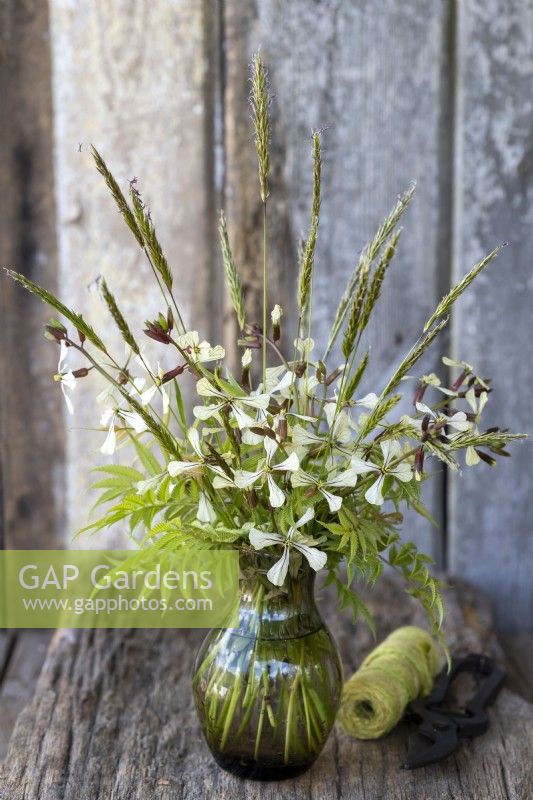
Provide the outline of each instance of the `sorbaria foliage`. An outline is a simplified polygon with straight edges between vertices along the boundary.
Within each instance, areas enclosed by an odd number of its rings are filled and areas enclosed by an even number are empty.
[[[71,389],[92,372],[107,382],[101,394],[102,452],[111,456],[119,446],[131,444],[137,456],[135,467],[115,463],[95,468],[99,476],[93,487],[99,494],[85,533],[122,524],[136,545],[156,563],[163,552],[183,548],[269,548],[280,557],[267,575],[272,584],[283,587],[288,569],[295,569],[305,557],[315,570],[327,569],[327,581],[336,585],[340,603],[372,622],[353,585],[360,578],[375,584],[388,564],[403,576],[408,591],[423,604],[434,632],[438,632],[444,615],[439,582],[429,572],[431,560],[401,538],[402,513],[408,507],[432,521],[419,496],[429,459],[456,471],[463,455],[468,467],[483,462],[492,466],[511,441],[522,437],[500,428],[483,429],[481,420],[492,386],[467,363],[444,359],[444,377],[431,373],[416,379],[411,415],[397,413],[403,384],[447,323],[451,306],[498,253],[499,247],[482,259],[440,303],[428,320],[420,336],[382,388],[361,397],[357,393],[369,361],[369,352],[359,353],[361,336],[378,304],[382,286],[400,243],[399,222],[413,199],[414,185],[399,198],[360,256],[339,303],[322,358],[312,337],[312,292],[319,227],[322,165],[320,132],[312,134],[313,191],[308,237],[301,249],[296,313],[298,337],[283,353],[280,349],[282,310],[277,304],[271,311],[272,330],[267,330],[266,286],[268,279],[267,236],[271,133],[268,76],[259,56],[253,61],[251,103],[258,162],[258,190],[263,209],[263,252],[257,254],[265,275],[263,321],[246,322],[245,295],[233,255],[225,217],[221,213],[219,227],[223,266],[241,334],[242,374],[236,377],[224,369],[224,348],[208,344],[180,312],[170,265],[161,247],[152,220],[134,183],[125,195],[99,153],[93,149],[94,160],[120,212],[150,264],[162,294],[162,313],[144,325],[143,334],[158,343],[165,370],[152,368],[140,343],[139,323],[127,322],[108,284],[101,282],[102,298],[125,342],[125,355],[113,353],[105,341],[82,317],[40,286],[11,270],[8,274],[64,316],[71,330],[55,318],[46,326],[46,335],[60,347],[57,380],[72,411]],[[181,394],[185,385],[198,399],[189,412]],[[339,339],[344,360],[327,367]],[[72,353],[86,360],[76,370],[66,364]],[[267,350],[279,363],[268,367]]]

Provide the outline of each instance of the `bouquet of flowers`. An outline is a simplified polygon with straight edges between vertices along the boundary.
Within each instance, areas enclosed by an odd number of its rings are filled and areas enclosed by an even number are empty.
[[[438,582],[429,573],[430,559],[400,537],[403,508],[408,507],[430,519],[419,495],[429,457],[457,471],[462,453],[468,466],[494,463],[519,436],[499,427],[482,428],[482,416],[492,384],[467,363],[442,359],[454,374],[450,382],[433,374],[422,375],[416,383],[411,414],[395,415],[405,380],[446,325],[452,304],[500,251],[498,247],[486,256],[442,299],[417,340],[385,384],[363,397],[357,391],[369,361],[369,352],[359,353],[361,338],[375,309],[401,237],[398,225],[413,196],[414,186],[401,196],[362,253],[340,300],[323,353],[312,339],[312,285],[320,213],[321,133],[312,135],[313,187],[309,232],[300,254],[296,338],[288,353],[280,348],[284,309],[267,307],[268,259],[267,238],[271,129],[267,73],[259,55],[253,61],[251,101],[264,229],[263,273],[264,297],[262,320],[247,320],[244,292],[233,256],[224,214],[220,216],[219,233],[227,284],[241,333],[242,372],[237,376],[224,369],[225,348],[208,344],[181,313],[174,293],[172,272],[135,182],[126,197],[98,152],[93,148],[94,160],[119,210],[150,265],[162,295],[160,316],[145,323],[143,334],[160,344],[163,367],[153,367],[104,279],[100,281],[101,295],[125,343],[125,356],[114,354],[90,324],[49,292],[11,269],[9,275],[54,308],[66,320],[51,319],[45,335],[60,347],[56,379],[72,412],[71,391],[91,373],[98,373],[107,383],[101,395],[102,453],[112,455],[117,446],[131,442],[138,456],[138,466],[105,465],[106,478],[95,485],[101,493],[96,508],[106,510],[83,530],[95,531],[126,521],[132,538],[156,563],[163,552],[184,547],[266,549],[277,557],[266,575],[273,587],[283,587],[287,574],[305,558],[313,570],[327,569],[327,581],[336,586],[342,606],[351,605],[356,614],[369,615],[352,585],[358,576],[375,583],[387,564],[402,573],[409,592],[422,602],[434,631],[440,628],[443,611]],[[197,398],[190,414],[183,399],[183,382],[192,380]],[[342,343],[343,363],[327,364],[337,340]],[[71,364],[72,354],[84,359],[82,365]]]

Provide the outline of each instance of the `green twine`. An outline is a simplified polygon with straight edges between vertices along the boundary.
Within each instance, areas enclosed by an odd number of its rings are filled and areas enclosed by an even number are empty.
[[[347,733],[359,739],[374,739],[388,733],[401,719],[409,703],[418,697],[428,694],[431,689],[434,677],[440,669],[441,657],[437,644],[427,632],[415,626],[405,626],[394,631],[364,659],[359,669],[344,685],[338,720]]]

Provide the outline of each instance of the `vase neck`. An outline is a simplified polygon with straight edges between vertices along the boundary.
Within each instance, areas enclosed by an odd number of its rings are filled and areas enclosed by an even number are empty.
[[[315,573],[309,566],[305,559],[292,558],[284,583],[280,588],[274,585],[267,579],[267,572],[279,558],[280,554],[273,556],[261,553],[244,551],[241,555],[240,602],[240,618],[239,627],[250,635],[271,639],[295,638],[307,635],[321,629],[323,623],[315,603],[314,594]]]

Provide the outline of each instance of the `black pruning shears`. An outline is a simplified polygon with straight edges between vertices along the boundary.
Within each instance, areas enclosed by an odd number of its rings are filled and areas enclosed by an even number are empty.
[[[452,659],[450,671],[445,667],[437,677],[430,695],[410,703],[408,719],[418,722],[418,729],[409,736],[407,759],[401,766],[405,769],[413,769],[432,764],[450,756],[458,747],[461,739],[470,739],[481,735],[487,731],[490,723],[485,709],[496,697],[503,684],[507,673],[491,659],[479,654],[469,654],[465,656]],[[450,686],[458,674],[466,672],[482,678],[478,689],[460,710],[453,710],[443,705]]]

